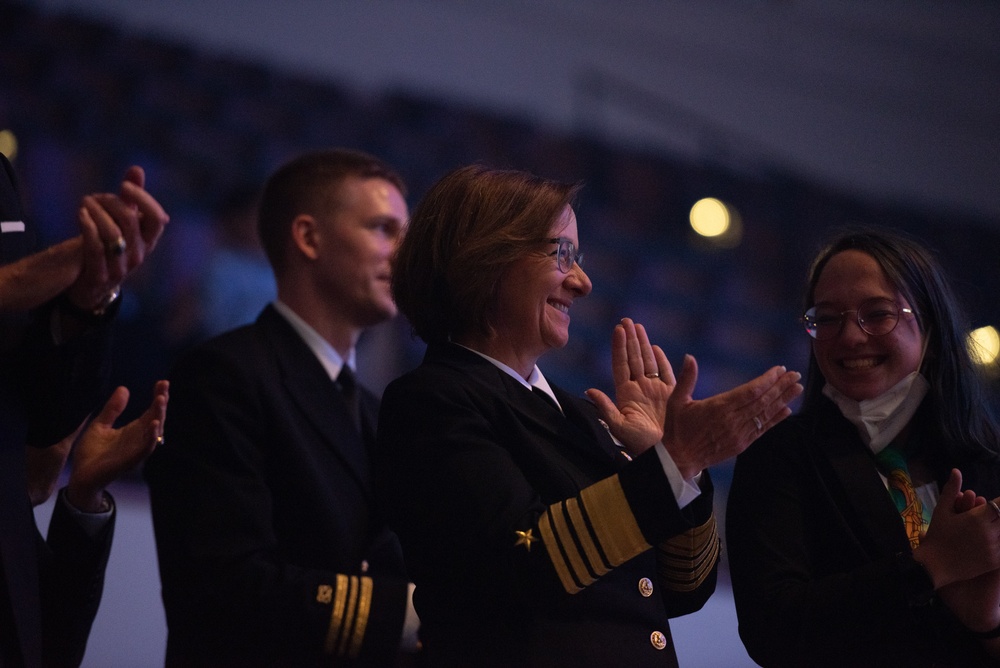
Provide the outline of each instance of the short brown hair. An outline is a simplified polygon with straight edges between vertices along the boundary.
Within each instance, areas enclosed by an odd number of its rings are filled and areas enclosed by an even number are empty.
[[[398,307],[408,318],[415,332],[427,343],[447,341],[451,336],[474,332],[488,335],[493,330],[493,315],[501,282],[508,268],[548,237],[551,225],[574,198],[580,186],[548,180],[520,171],[489,169],[479,164],[452,171],[433,186],[414,210],[407,233],[394,258],[392,292]]]
[[[336,148],[305,153],[284,164],[271,175],[265,184],[261,195],[257,225],[259,238],[275,274],[280,276],[287,268],[287,250],[290,239],[291,222],[300,214],[321,212],[331,209],[340,182],[352,177],[384,179],[392,184],[405,196],[406,192],[403,180],[388,164],[373,156],[359,151]]]

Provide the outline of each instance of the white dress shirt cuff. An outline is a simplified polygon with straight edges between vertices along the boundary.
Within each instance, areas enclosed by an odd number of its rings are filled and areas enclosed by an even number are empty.
[[[701,494],[699,483],[702,474],[700,473],[690,480],[683,479],[680,471],[662,443],[657,443],[654,447],[658,455],[665,474],[666,475],[679,508],[683,509]]]
[[[415,587],[414,583],[408,583],[408,588],[406,610],[400,648],[404,652],[415,652],[419,650],[420,646],[420,642],[418,634],[420,622],[413,606],[412,598]]]

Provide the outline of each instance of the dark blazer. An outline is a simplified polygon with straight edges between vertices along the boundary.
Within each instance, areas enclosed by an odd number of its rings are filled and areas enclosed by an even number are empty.
[[[59,346],[51,335],[50,320],[53,304],[47,304],[33,314],[0,314],[0,664],[36,666],[45,665],[77,665],[82,658],[89,632],[100,601],[104,572],[113,534],[114,516],[94,538],[88,537],[68,514],[59,499],[45,540],[39,535],[27,494],[25,474],[25,445],[51,446],[72,432],[99,403],[109,375],[110,330],[107,321],[95,322],[85,333]],[[0,264],[12,263],[36,250],[34,227],[23,215],[15,176],[9,161],[0,153],[0,219],[6,231],[0,234]]]
[[[305,666],[336,663],[356,655],[358,665],[387,665],[394,661],[400,642],[408,584],[396,539],[374,513],[369,458],[373,439],[364,440],[350,420],[345,400],[313,353],[283,316],[269,305],[254,323],[213,339],[183,356],[171,373],[171,403],[164,443],[146,464],[168,630],[167,664],[182,666]],[[370,392],[362,391],[361,411],[369,436],[373,433],[377,404]]]
[[[773,428],[738,458],[727,504],[726,538],[741,637],[751,657],[763,666],[988,666],[975,640],[933,602],[931,582],[913,558],[901,519],[877,471],[870,451],[832,402],[826,399],[810,414],[796,415]],[[954,465],[963,471],[964,485],[989,498],[1000,494],[998,466],[975,462],[941,462],[934,466],[941,486]],[[932,451],[938,434],[921,410],[911,433],[911,446]]]
[[[679,511],[657,455],[652,449],[631,463],[618,451],[592,405],[553,387],[566,416],[485,359],[460,346],[431,344],[420,367],[390,384],[384,395],[379,424],[379,453],[376,481],[392,527],[399,535],[416,589],[414,597],[428,666],[616,666],[677,665],[667,619],[699,609],[714,590],[718,550],[712,507],[712,488],[706,472],[698,500]]]

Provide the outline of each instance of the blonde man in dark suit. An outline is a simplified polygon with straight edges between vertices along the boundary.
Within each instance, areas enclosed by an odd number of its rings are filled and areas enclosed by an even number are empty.
[[[262,191],[258,229],[276,278],[279,298],[250,325],[228,332],[191,351],[172,371],[172,411],[166,442],[147,465],[168,629],[167,664],[181,666],[392,665],[403,645],[412,648],[415,617],[407,616],[409,587],[397,541],[375,510],[369,459],[373,451],[377,402],[375,396],[353,380],[354,347],[364,329],[394,316],[389,259],[409,221],[401,181],[394,171],[376,158],[354,151],[330,150],[302,155],[275,171]]]

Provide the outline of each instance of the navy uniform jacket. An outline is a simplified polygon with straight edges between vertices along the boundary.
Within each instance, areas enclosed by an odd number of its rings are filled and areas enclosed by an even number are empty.
[[[566,416],[482,357],[455,345],[430,345],[421,367],[391,383],[384,394],[379,424],[379,461],[375,477],[392,528],[398,533],[416,590],[414,597],[428,666],[671,666],[677,664],[667,618],[698,610],[714,590],[719,545],[712,513],[712,488],[706,472],[700,497],[680,511],[656,453],[651,449],[631,463],[618,451],[591,404],[553,387]]]
[[[993,665],[980,654],[979,643],[933,600],[930,580],[914,560],[900,516],[877,470],[870,450],[832,402],[824,397],[815,411],[791,417],[770,430],[738,458],[727,504],[726,537],[741,637],[752,659],[765,666],[963,666]],[[991,499],[1000,493],[1000,469],[994,462],[930,462],[942,487],[952,466],[963,471],[963,486]],[[911,431],[911,445],[932,452],[938,435],[921,408]]]
[[[38,533],[27,493],[25,474],[25,444],[41,447],[53,445],[76,429],[92,409],[98,406],[109,375],[110,332],[107,321],[99,322],[69,342],[58,346],[50,333],[51,303],[32,314],[0,314],[0,664],[36,666],[46,665],[76,665],[82,660],[89,631],[100,601],[105,568],[113,533],[113,517],[95,537],[88,537],[68,514],[59,500],[45,539]],[[0,153],[0,264],[12,263],[36,250],[33,225],[24,218],[13,168]]]
[[[146,464],[168,629],[167,664],[182,666],[235,666],[388,665],[395,659],[400,642],[408,584],[397,541],[374,512],[369,457],[373,439],[363,439],[350,420],[345,400],[313,353],[286,320],[269,305],[254,323],[219,336],[189,352],[171,372],[171,403],[164,443]],[[377,406],[374,396],[364,390],[361,408],[367,431],[372,434]]]

